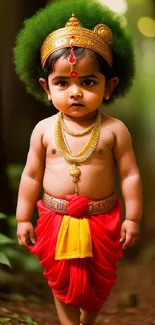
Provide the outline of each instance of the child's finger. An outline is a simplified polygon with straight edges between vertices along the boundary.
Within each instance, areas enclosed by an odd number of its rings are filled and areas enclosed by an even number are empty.
[[[33,245],[34,244],[36,243],[36,238],[35,234],[34,229],[31,229],[30,232],[30,239]]]
[[[125,242],[122,247],[124,249],[125,249],[130,246],[130,245],[132,241],[132,236],[127,233],[126,232],[126,237]]]
[[[130,246],[134,246],[138,240],[139,239],[139,235],[137,235],[132,238],[132,242],[131,242]]]
[[[125,240],[126,234],[125,230],[121,229],[120,242],[121,243]]]
[[[125,239],[125,235],[120,238],[120,243],[122,243]]]
[[[19,235],[18,237],[18,242],[21,247],[21,241]]]
[[[28,237],[26,236],[20,236],[20,245],[26,247],[28,246]]]

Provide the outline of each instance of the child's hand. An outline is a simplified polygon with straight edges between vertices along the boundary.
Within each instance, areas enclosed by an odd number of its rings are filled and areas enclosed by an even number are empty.
[[[27,247],[29,245],[34,245],[36,243],[36,239],[34,230],[33,226],[31,222],[18,222],[17,231],[17,235],[19,244],[22,246]]]
[[[140,223],[129,220],[125,220],[122,225],[121,228],[121,234],[120,243],[122,244],[122,248],[125,249],[128,247],[130,247],[136,244],[136,243],[139,238],[140,231],[139,226],[139,224]]]

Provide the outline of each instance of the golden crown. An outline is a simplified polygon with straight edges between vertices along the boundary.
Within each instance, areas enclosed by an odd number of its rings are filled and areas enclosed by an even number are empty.
[[[65,28],[61,28],[53,32],[46,37],[41,47],[41,63],[43,68],[44,68],[46,61],[51,54],[57,50],[67,47],[74,46],[81,47],[93,50],[101,55],[108,63],[110,67],[112,67],[113,59],[112,50],[110,46],[112,44],[113,38],[112,32],[109,27],[103,24],[99,24],[95,26],[94,30],[91,30],[81,27],[79,21],[75,17],[73,13],[72,16],[66,24]]]

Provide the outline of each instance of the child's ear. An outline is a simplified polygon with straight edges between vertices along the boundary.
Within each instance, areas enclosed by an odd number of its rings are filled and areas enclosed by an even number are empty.
[[[39,81],[40,84],[47,94],[48,98],[48,100],[51,100],[51,94],[47,83],[45,79],[44,78],[40,78]]]
[[[114,90],[118,84],[119,83],[119,79],[118,77],[114,77],[110,79],[109,78],[108,84],[107,82],[104,98],[107,100],[109,100],[114,91]]]

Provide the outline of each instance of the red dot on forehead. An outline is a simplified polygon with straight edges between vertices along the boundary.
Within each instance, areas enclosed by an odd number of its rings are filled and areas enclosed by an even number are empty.
[[[78,77],[77,76],[77,72],[76,71],[72,71],[71,73],[71,77],[74,78]]]
[[[71,39],[74,39],[75,37],[76,36],[71,36]]]

